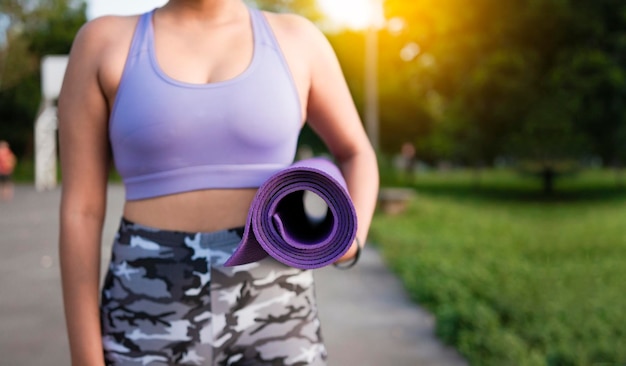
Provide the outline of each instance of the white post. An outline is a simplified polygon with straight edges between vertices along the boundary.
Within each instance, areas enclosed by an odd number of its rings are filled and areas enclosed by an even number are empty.
[[[35,123],[35,186],[37,191],[49,190],[55,188],[57,183],[57,156],[56,149],[57,109],[49,102],[44,104],[42,111]]]
[[[68,56],[62,55],[56,56],[46,56],[42,59],[41,66],[42,102],[40,112],[35,122],[35,184],[36,190],[41,191],[55,188],[57,184],[57,140],[56,136],[57,126],[57,109],[55,106],[55,101],[59,96],[68,60]]]

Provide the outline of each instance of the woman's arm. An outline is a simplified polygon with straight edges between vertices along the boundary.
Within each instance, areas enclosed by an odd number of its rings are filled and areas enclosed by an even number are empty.
[[[104,365],[99,316],[99,283],[101,238],[106,202],[106,190],[108,159],[107,121],[108,109],[98,78],[98,67],[102,49],[102,23],[96,21],[83,26],[74,41],[58,105],[60,153],[62,172],[62,194],[60,210],[60,237],[59,244],[63,293],[66,321],[70,344],[72,365],[91,366]]]
[[[375,208],[379,185],[379,179],[376,155],[365,132],[334,51],[324,35],[315,28],[311,26],[306,35],[308,42],[301,42],[307,46],[310,63],[310,85],[307,111],[309,124],[325,143],[337,161],[348,185],[348,189],[357,211],[358,225],[357,237],[361,243],[365,243]],[[355,242],[351,248],[339,261],[343,261],[354,257],[357,248]]]

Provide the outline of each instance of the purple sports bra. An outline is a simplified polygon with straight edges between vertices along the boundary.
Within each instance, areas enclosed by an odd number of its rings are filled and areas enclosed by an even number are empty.
[[[270,176],[293,162],[302,119],[299,98],[288,67],[269,25],[260,10],[249,8],[254,38],[254,50],[251,62],[243,73],[229,80],[206,84],[191,84],[171,79],[160,69],[154,53],[153,11],[143,14],[138,22],[110,118],[110,137],[115,165],[125,184],[127,200],[136,200],[195,190],[217,188],[257,188]]]

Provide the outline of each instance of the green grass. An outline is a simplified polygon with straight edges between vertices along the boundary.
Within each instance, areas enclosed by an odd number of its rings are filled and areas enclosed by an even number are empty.
[[[419,175],[414,184],[418,193],[407,212],[398,218],[377,214],[372,229],[372,240],[379,245],[386,260],[402,279],[412,298],[432,310],[437,318],[437,332],[442,339],[454,345],[475,365],[626,365],[626,232],[626,192],[616,184],[614,173],[604,171],[589,171],[570,177],[559,184],[560,192],[551,198],[543,195],[537,182],[507,171],[485,172],[478,186],[471,172],[432,173]]]

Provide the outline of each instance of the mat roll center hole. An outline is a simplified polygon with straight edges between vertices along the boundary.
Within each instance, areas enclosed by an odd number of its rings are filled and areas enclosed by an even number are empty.
[[[320,242],[326,239],[331,235],[335,219],[331,213],[325,200],[315,193],[307,190],[300,190],[292,193],[282,198],[277,207],[276,213],[280,218],[284,231],[284,235],[303,244]]]

